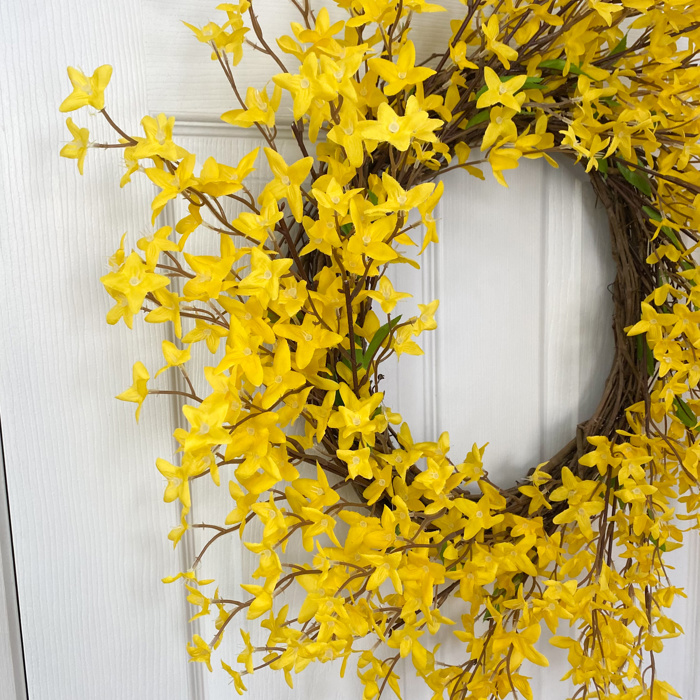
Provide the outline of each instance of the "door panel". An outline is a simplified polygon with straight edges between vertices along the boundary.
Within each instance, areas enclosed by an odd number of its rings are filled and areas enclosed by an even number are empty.
[[[127,0],[117,4],[103,0],[0,3],[7,86],[0,94],[2,160],[0,178],[9,223],[0,239],[2,273],[0,408],[28,684],[31,700],[139,700],[220,700],[235,696],[224,672],[188,663],[185,645],[195,631],[206,637],[207,627],[196,620],[179,584],[165,587],[159,579],[187,566],[204,542],[197,531],[174,553],[165,535],[180,519],[175,506],[161,503],[163,483],[154,466],[155,457],[174,458],[171,434],[180,421],[180,405],[166,396],[148,398],[137,426],[132,407],[111,398],[131,384],[131,364],[141,359],[153,374],[161,366],[160,341],[170,338],[168,329],[136,321],[134,331],[104,323],[109,302],[98,280],[125,230],[129,249],[149,224],[152,189],[142,176],[122,191],[117,185],[121,170],[112,152],[90,152],[82,180],[72,164],[57,157],[68,131],[57,107],[67,91],[66,64],[89,70],[108,62],[116,69],[107,94],[108,110],[132,132],[143,114],[164,112],[177,116],[177,137],[188,149],[232,163],[258,144],[254,131],[240,132],[220,123],[219,114],[236,106],[217,66],[180,20],[203,24],[216,14],[197,0]],[[484,459],[494,481],[508,485],[556,449],[595,406],[611,357],[609,282],[612,278],[606,224],[582,173],[566,163],[556,172],[542,162],[527,162],[508,176],[509,189],[459,173],[446,176],[446,193],[438,211],[440,243],[422,256],[420,273],[406,267],[393,273],[396,287],[412,293],[399,312],[414,316],[417,304],[440,298],[437,331],[422,338],[424,357],[403,357],[385,377],[387,403],[409,419],[416,439],[433,439],[443,430],[450,430],[453,454],[460,459],[472,444],[489,442]],[[698,641],[698,539],[693,533],[686,550],[670,553],[675,585],[685,587],[688,599],[677,598],[674,613],[689,634],[669,642],[656,667],[689,700],[697,700],[694,659]],[[280,674],[259,671],[249,682],[249,698],[288,697],[356,698],[361,695],[352,664],[340,682],[337,667],[326,663],[303,671],[291,692]],[[235,538],[213,547],[200,572],[237,585],[252,574],[252,556]],[[536,698],[562,699],[563,652],[547,648],[553,666],[532,670]],[[228,513],[227,476],[222,474],[222,489],[197,483],[195,521]],[[270,37],[286,32],[294,11],[280,0],[257,0],[260,18]],[[276,69],[268,59],[251,51],[237,69],[241,86],[263,86]],[[443,43],[448,14],[420,16],[416,40],[424,55]],[[73,118],[103,141],[109,132],[99,118],[81,112]],[[407,700],[427,698],[405,662],[403,688]],[[220,652],[231,663],[242,647],[238,630],[232,630]],[[13,663],[0,634],[0,676],[7,690]],[[451,659],[461,653],[446,633],[439,638]],[[3,581],[7,581],[7,542],[2,540]],[[181,211],[173,208],[163,216],[172,223]],[[166,386],[178,388],[170,372],[162,378]],[[288,158],[299,157],[290,141]]]

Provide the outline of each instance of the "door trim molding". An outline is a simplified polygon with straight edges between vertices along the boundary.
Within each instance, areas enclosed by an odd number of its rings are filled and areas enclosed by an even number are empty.
[[[6,473],[6,467],[2,439],[2,428],[0,423],[0,685],[3,689],[3,697],[19,700],[28,700],[25,659],[16,580],[16,570]]]

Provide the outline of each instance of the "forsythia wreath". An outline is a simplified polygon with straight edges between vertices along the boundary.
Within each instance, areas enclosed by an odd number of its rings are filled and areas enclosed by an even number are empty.
[[[163,341],[164,368],[181,374],[186,427],[174,431],[181,458],[177,466],[159,458],[156,466],[167,480],[165,500],[182,503],[181,525],[169,534],[175,544],[191,526],[213,534],[183,578],[199,616],[215,615],[216,634],[209,640],[194,634],[189,655],[211,668],[211,655],[238,616],[261,620],[255,644],[244,630],[238,670],[221,661],[242,693],[245,675],[267,666],[284,673],[287,681],[311,663],[354,657],[367,700],[399,689],[397,663],[407,656],[435,698],[533,698],[523,662],[549,663],[535,646],[544,623],[555,634],[550,644],[567,650],[575,699],[663,700],[677,692],[656,674],[655,655],[682,629],[665,614],[679,590],[669,580],[663,554],[682,545],[684,527],[699,528],[700,303],[699,270],[691,257],[699,237],[700,2],[691,0],[464,0],[447,45],[418,63],[410,29],[413,14],[444,10],[424,0],[335,0],[347,18],[334,22],[326,8],[313,12],[307,0],[292,0],[300,19],[271,46],[261,29],[252,2],[220,4],[227,20],[192,29],[220,64],[237,106],[221,116],[234,128],[254,129],[263,143],[233,166],[209,158],[202,163],[172,140],[173,117],[143,117],[143,135],[128,135],[106,112],[103,95],[112,67],[102,65],[90,78],[69,67],[73,91],[60,106],[63,112],[90,105],[118,134],[114,143],[91,143],[88,131],[67,120],[74,140],[61,151],[81,168],[89,148],[121,148],[127,167],[122,186],[138,171],[156,185],[152,221],[179,195],[188,202],[188,215],[137,240],[137,250],[118,249],[102,282],[114,302],[106,320],[131,325],[140,310],[148,323],[170,323],[178,343]],[[414,442],[408,424],[382,400],[381,366],[402,353],[421,354],[417,338],[436,327],[437,299],[421,305],[412,319],[392,314],[402,294],[386,276],[390,265],[419,265],[406,252],[438,241],[433,213],[443,191],[439,175],[460,167],[483,179],[479,166],[487,164],[500,184],[522,158],[544,158],[556,168],[555,154],[579,161],[609,216],[616,279],[613,285],[615,360],[597,409],[562,449],[510,489],[490,481],[477,445],[466,457],[451,454],[446,432],[434,442]],[[251,520],[261,525],[246,547],[260,559],[241,596],[226,598],[197,577],[196,568],[211,542],[234,533],[242,539]],[[190,482],[203,476],[227,480],[233,507],[223,523],[192,523]],[[242,90],[236,68],[245,46],[269,56],[279,70],[269,85]],[[134,385],[117,398],[142,404],[147,395],[174,391],[151,388],[150,374],[140,361],[133,368]],[[464,655],[457,663],[442,662],[430,637],[448,625]],[[184,369],[197,343],[211,355],[199,384]],[[299,159],[286,161],[279,150],[279,128],[290,128]],[[246,181],[257,166],[270,168],[268,182],[254,192]],[[304,591],[303,603],[291,611],[282,594],[293,586]],[[213,233],[218,243],[213,254],[197,254],[194,245]],[[285,556],[291,541],[301,540],[309,561]],[[291,128],[279,124],[283,95],[292,108]],[[445,603],[458,598],[459,619],[447,618]]]

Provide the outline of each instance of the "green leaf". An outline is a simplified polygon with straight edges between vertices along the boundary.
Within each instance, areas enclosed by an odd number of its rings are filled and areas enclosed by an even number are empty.
[[[531,76],[532,77],[527,77],[525,82],[521,90],[536,89],[540,89],[545,86],[541,77]]]
[[[621,103],[610,96],[605,96],[607,97],[602,97],[601,96],[600,101],[611,107],[621,107]]]
[[[674,231],[669,226],[662,226],[661,230],[679,251],[685,252]],[[661,221],[662,217],[660,213],[654,209],[648,206],[643,206],[642,208],[652,221]],[[693,266],[686,261],[681,261],[682,269],[693,269]]]
[[[643,361],[646,357],[646,368],[649,376],[653,376],[655,369],[655,364],[653,354],[647,343],[646,338],[642,335],[636,335],[637,355],[638,361]]]
[[[610,53],[610,57],[616,55],[626,50],[627,48],[627,36],[625,35],[619,43],[614,47]]]
[[[358,347],[356,347],[355,352],[355,359],[357,364],[364,366],[365,358],[363,351]],[[341,362],[346,365],[350,369],[352,369],[351,361],[346,358],[341,358]]]
[[[562,59],[549,59],[539,63],[538,68],[546,68],[560,71],[562,74],[566,64],[566,60]],[[571,63],[569,66],[569,72],[578,75],[585,74],[578,65]]]
[[[367,198],[368,198],[371,203],[375,206],[378,204],[378,199],[377,195],[370,190],[368,190]]]
[[[693,429],[697,426],[698,420],[697,418],[686,402],[676,396],[673,403],[676,410],[676,415],[686,427]]]
[[[353,227],[354,225],[352,223],[348,223],[343,225],[340,227],[340,229],[344,236],[350,235],[351,231],[352,233]]]
[[[363,356],[362,366],[366,371],[369,367],[369,364],[378,349],[389,334],[392,328],[397,325],[401,318],[401,314],[379,328],[373,337],[366,351]]]
[[[645,205],[642,208],[645,213],[649,216],[649,218],[655,221],[661,221],[662,217],[660,213],[651,207]]]
[[[486,109],[478,112],[467,122],[466,129],[484,122],[489,120],[490,114],[490,110]]]
[[[652,194],[650,182],[646,174],[639,170],[632,171],[626,166],[617,161],[616,166],[618,170],[631,185],[644,194],[648,196]]]
[[[598,170],[605,178],[608,174],[609,164],[607,158],[599,158],[598,161]]]
[[[656,546],[658,546],[658,539],[650,535],[649,537],[649,541]],[[660,551],[665,552],[666,550],[666,544],[663,544],[659,547]]]

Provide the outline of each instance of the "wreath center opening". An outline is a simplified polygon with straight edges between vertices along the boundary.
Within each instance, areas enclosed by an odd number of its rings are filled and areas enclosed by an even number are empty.
[[[445,174],[445,191],[436,214],[440,243],[424,253],[420,272],[403,272],[401,283],[415,295],[407,305],[439,298],[438,327],[422,357],[403,356],[385,379],[386,403],[403,414],[420,439],[434,439],[444,430],[449,432],[453,455],[464,455],[474,444],[488,443],[484,464],[494,482],[505,488],[524,477],[529,469],[552,456],[575,434],[577,424],[591,416],[601,396],[614,354],[611,284],[615,276],[606,210],[597,199],[586,174],[578,166],[560,158],[558,171],[543,161],[524,162],[510,177],[508,191],[490,179],[480,182],[464,171]]]

